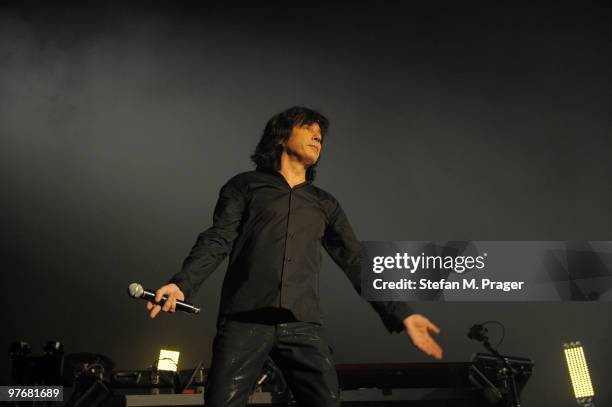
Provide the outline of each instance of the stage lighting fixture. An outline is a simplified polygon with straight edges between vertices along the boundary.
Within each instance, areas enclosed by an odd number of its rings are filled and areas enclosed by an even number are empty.
[[[175,351],[162,349],[160,352],[157,364],[157,370],[162,371],[169,371],[176,372],[177,370],[179,357],[180,353],[179,351]]]
[[[580,342],[563,343],[564,352],[575,397],[578,404],[584,407],[594,407],[593,399],[594,397],[594,392],[583,348]]]

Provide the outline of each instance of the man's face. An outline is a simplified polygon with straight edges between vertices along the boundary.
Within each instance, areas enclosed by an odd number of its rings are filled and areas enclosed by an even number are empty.
[[[312,123],[314,124],[294,127],[288,140],[283,143],[287,154],[300,158],[303,163],[307,166],[315,164],[319,157],[322,146],[321,142],[322,140],[321,132],[318,123]]]

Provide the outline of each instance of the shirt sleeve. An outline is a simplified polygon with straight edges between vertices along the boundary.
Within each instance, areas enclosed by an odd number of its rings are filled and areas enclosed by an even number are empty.
[[[339,203],[336,200],[333,205],[329,219],[322,242],[324,248],[337,265],[342,269],[349,279],[357,292],[361,295],[361,278],[362,244],[357,239],[352,229],[346,216]],[[379,315],[387,330],[391,333],[405,330],[403,323],[404,319],[414,312],[406,302],[398,301],[368,301],[369,303]]]
[[[236,181],[232,179],[221,188],[213,216],[213,225],[199,234],[189,254],[184,261],[181,270],[170,279],[168,283],[175,283],[185,295],[186,300],[195,295],[202,283],[212,274],[227,255],[231,249],[233,242],[238,235],[245,203],[244,194]]]

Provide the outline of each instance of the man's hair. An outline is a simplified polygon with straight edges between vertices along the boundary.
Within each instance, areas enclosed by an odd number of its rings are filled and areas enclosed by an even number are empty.
[[[254,162],[258,169],[280,170],[280,163],[283,146],[279,145],[279,141],[284,141],[288,140],[294,127],[298,127],[317,123],[321,131],[321,143],[323,143],[329,127],[329,120],[319,112],[302,106],[294,106],[277,114],[270,119],[266,125],[260,140],[250,158]],[[306,169],[306,180],[314,180],[316,172],[316,166],[320,159],[320,155],[318,161]]]

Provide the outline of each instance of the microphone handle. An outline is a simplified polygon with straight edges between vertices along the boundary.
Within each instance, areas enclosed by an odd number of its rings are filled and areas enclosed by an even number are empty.
[[[183,312],[197,314],[200,312],[200,309],[196,307],[192,304],[187,302],[179,301],[181,300],[176,300],[176,309]],[[145,289],[141,297],[143,299],[150,301],[155,304],[163,305],[168,298],[168,297],[164,295],[159,303],[155,303],[155,293]]]

